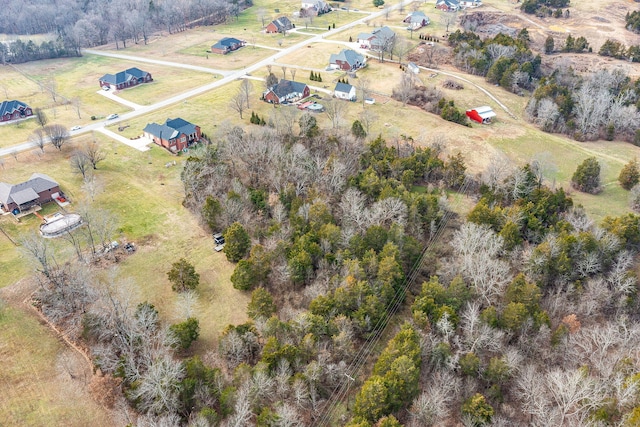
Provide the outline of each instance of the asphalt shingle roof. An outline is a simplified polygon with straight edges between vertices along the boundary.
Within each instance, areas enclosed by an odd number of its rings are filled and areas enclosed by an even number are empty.
[[[352,90],[353,86],[349,84],[338,82],[335,87],[334,92],[339,92],[348,93]]]
[[[272,91],[280,98],[284,97],[292,93],[303,93],[305,88],[307,85],[303,83],[282,79],[281,79],[279,83],[272,88]]]
[[[99,80],[105,82],[106,82],[112,85],[116,85],[124,83],[134,78],[138,79],[147,76],[148,72],[139,69],[135,67],[133,67],[115,74],[106,74]]]
[[[149,133],[157,137],[167,140],[178,137],[182,133],[189,135],[196,133],[196,125],[193,124],[181,118],[170,119],[168,118],[164,124],[151,123],[147,124],[143,130],[144,132]]]
[[[22,200],[26,197],[31,197],[27,201],[33,200],[38,197],[32,197],[32,193],[38,194],[58,186],[58,183],[48,176],[41,173],[34,173],[28,181],[13,185],[5,183],[0,183],[0,200],[4,205],[14,202],[18,204],[25,203],[24,201],[17,201]]]
[[[0,103],[0,117],[3,116],[8,113],[13,114],[17,109],[18,111],[21,107],[24,108],[28,108],[27,104],[24,103],[20,101],[14,100],[10,100],[12,101],[2,101],[2,103]]]

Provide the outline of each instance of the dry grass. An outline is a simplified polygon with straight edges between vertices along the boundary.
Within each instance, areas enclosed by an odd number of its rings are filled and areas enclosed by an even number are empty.
[[[50,332],[33,317],[18,309],[7,307],[0,310],[0,362],[2,366],[0,373],[0,387],[2,391],[0,402],[0,417],[3,426],[46,426],[61,425],[79,427],[90,424],[98,427],[114,425],[109,412],[94,402],[82,387],[82,378],[71,379],[70,373],[75,374],[79,368],[70,364],[75,358]]]
[[[90,116],[104,117],[109,114],[127,112],[128,108],[99,94],[98,78],[107,73],[111,73],[135,66],[142,68],[152,73],[156,82],[119,91],[118,95],[131,101],[145,105],[161,100],[179,92],[191,89],[211,81],[212,75],[176,68],[145,64],[91,55],[78,58],[73,58],[30,62],[16,67],[20,72],[10,69],[0,75],[0,89],[6,89],[7,98],[22,100],[33,108],[42,108],[49,119],[49,123],[58,123],[67,127],[90,122]],[[39,127],[34,118],[26,121],[0,126],[0,147],[6,147],[27,141],[32,132]],[[44,82],[52,77],[55,79],[58,94],[57,103],[53,103],[51,95],[40,90],[39,82]],[[69,99],[80,98],[81,118],[78,118],[76,110],[70,105],[63,105],[63,97]]]

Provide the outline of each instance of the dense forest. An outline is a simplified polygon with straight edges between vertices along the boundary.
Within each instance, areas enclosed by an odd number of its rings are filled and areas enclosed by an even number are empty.
[[[114,401],[124,399],[139,415],[137,425],[246,426],[295,426],[320,425],[377,426],[482,425],[635,426],[640,418],[640,362],[636,350],[640,332],[634,259],[640,246],[640,216],[609,217],[596,225],[563,190],[546,187],[539,163],[510,169],[494,161],[480,177],[469,177],[462,156],[442,156],[443,137],[435,138],[427,149],[415,147],[411,137],[367,142],[350,135],[324,132],[307,114],[296,119],[301,132],[294,135],[296,116],[280,107],[266,125],[248,128],[224,127],[213,138],[215,143],[192,151],[182,173],[186,205],[211,232],[222,231],[227,243],[223,253],[236,266],[231,278],[234,287],[251,293],[247,324],[229,325],[220,336],[216,357],[189,357],[189,348],[200,332],[198,319],[190,315],[174,325],[163,324],[155,307],[146,301],[135,305],[126,285],[92,272],[87,262],[59,264],[48,242],[35,238],[22,243],[38,262],[41,285],[34,303],[91,354]],[[108,217],[94,212],[72,240],[80,260],[102,254],[115,227]],[[198,284],[198,273],[182,259],[167,272],[174,289],[189,300]],[[478,201],[465,219],[454,214],[447,195],[452,192]]]

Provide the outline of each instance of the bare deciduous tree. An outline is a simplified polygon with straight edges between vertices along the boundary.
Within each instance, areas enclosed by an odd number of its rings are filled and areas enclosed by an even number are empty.
[[[456,232],[452,241],[452,246],[457,256],[454,267],[473,287],[478,296],[490,304],[501,294],[511,280],[511,274],[509,264],[499,258],[503,250],[503,239],[494,233],[488,226],[471,223],[466,223]]]
[[[332,99],[324,104],[325,112],[330,120],[332,124],[332,129],[337,129],[340,125],[343,119],[346,108],[346,103],[340,100]]]
[[[253,89],[253,85],[250,80],[246,79],[243,79],[240,85],[239,92],[244,97],[244,101],[247,109],[250,109],[250,101],[252,94]]]
[[[137,387],[132,390],[132,396],[138,403],[138,407],[144,412],[148,412],[155,415],[170,414],[177,413],[180,403],[179,392],[180,394],[180,382],[185,374],[182,362],[174,360],[169,356],[166,356],[154,361],[146,372],[142,374]]]
[[[414,92],[415,84],[415,75],[409,72],[405,72],[401,74],[401,79],[398,85],[393,88],[393,97],[398,100],[402,102],[403,106],[408,102]]]
[[[97,142],[93,141],[94,142],[87,142],[83,147],[81,151],[83,155],[87,158],[93,169],[96,170],[97,168],[97,164],[102,161],[106,159],[106,153],[102,150],[100,146]]]
[[[37,107],[33,110],[33,111],[36,121],[40,126],[44,128],[48,122],[48,118],[45,113],[41,108]]]
[[[231,99],[229,104],[230,108],[239,113],[241,120],[243,117],[243,113],[246,109],[246,102],[245,97],[241,92],[237,92]]]
[[[370,80],[366,77],[361,76],[357,81],[357,87],[361,98],[362,106],[365,107],[365,100],[369,97],[370,89]],[[365,127],[367,131],[368,134],[369,130]]]
[[[44,131],[52,145],[59,150],[61,150],[61,147],[67,142],[69,138],[69,134],[67,130],[64,126],[57,124],[52,124],[44,127]]]
[[[75,151],[70,159],[70,163],[73,173],[77,173],[81,175],[83,179],[86,178],[88,171],[91,167],[90,163],[86,156],[80,151]]]
[[[71,103],[73,106],[76,112],[78,119],[81,119],[81,101],[79,97],[74,97],[71,101]]]
[[[441,16],[441,22],[443,26],[444,24],[447,33],[449,32],[449,28],[456,23],[457,17],[457,13],[455,12],[446,12],[448,13],[443,13]]]
[[[367,133],[368,134],[370,133],[371,127],[372,124],[375,123],[378,118],[377,114],[376,114],[372,111],[368,109],[364,109],[359,115],[359,118]]]
[[[39,148],[41,152],[44,152],[45,141],[45,137],[44,133],[42,129],[35,129],[31,135],[30,134],[29,140],[34,146]]]

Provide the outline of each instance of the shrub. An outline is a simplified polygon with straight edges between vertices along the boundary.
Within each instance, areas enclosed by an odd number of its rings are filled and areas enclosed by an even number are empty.
[[[600,174],[601,168],[599,163],[595,157],[588,158],[579,165],[572,177],[571,183],[574,188],[585,193],[596,194],[601,190]]]
[[[630,190],[640,182],[640,171],[637,159],[633,159],[623,167],[619,175],[618,180],[621,186],[626,190]]]
[[[199,335],[199,322],[196,318],[190,317],[186,321],[177,324],[171,325],[169,329],[171,334],[175,337],[177,341],[174,347],[178,347],[185,350],[189,348],[194,340],[195,341]]]
[[[639,186],[638,184],[631,188],[629,198],[630,208],[636,212],[640,212],[640,184]]]

